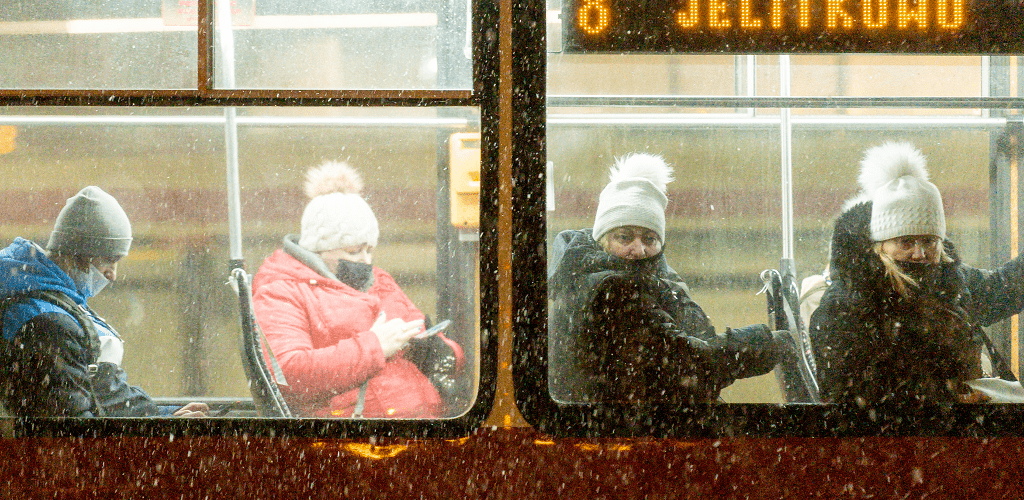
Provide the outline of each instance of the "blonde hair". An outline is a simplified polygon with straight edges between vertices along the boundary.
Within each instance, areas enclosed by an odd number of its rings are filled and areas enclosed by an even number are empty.
[[[876,242],[872,246],[872,251],[878,255],[885,268],[885,274],[894,288],[900,295],[904,297],[908,296],[911,288],[919,288],[920,284],[913,278],[905,273],[892,257],[881,250],[884,241]],[[938,241],[939,263],[947,263],[954,261],[945,251],[942,240]]]

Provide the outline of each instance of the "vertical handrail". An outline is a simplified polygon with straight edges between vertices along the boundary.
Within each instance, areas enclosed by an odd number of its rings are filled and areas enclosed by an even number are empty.
[[[816,375],[816,366],[810,341],[799,313],[799,294],[794,253],[793,194],[792,177],[792,124],[790,108],[780,108],[780,153],[782,241],[782,253],[778,273],[774,274],[771,283],[764,281],[771,297],[769,312],[775,319],[773,327],[790,331],[797,356],[796,362],[784,362],[777,374],[783,388],[787,402],[819,403],[820,399]],[[779,55],[780,97],[791,97],[791,72],[789,55]]]
[[[781,185],[782,237],[782,260],[792,262],[794,256],[793,252],[794,240],[793,216],[792,161],[792,131],[791,112],[790,108],[782,108],[780,119]],[[791,92],[790,63],[788,55],[779,55],[780,86],[780,97],[790,97]]]
[[[242,252],[241,215],[236,108],[231,106],[225,108],[225,145],[228,207],[229,245],[230,268],[240,268],[245,264]],[[234,47],[231,13],[231,2],[227,0],[214,0],[216,5],[216,32],[219,37],[219,57],[214,59],[219,60],[223,79],[223,87],[230,89],[235,88]]]

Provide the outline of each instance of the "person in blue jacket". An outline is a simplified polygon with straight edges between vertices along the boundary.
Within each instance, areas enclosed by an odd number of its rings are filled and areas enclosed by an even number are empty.
[[[183,407],[158,406],[141,388],[130,385],[121,366],[123,344],[116,330],[89,308],[86,301],[116,279],[118,261],[128,253],[132,241],[130,221],[116,199],[98,187],[89,186],[70,198],[58,216],[46,248],[20,237],[0,252],[0,293],[2,312],[2,337],[0,341],[0,401],[7,413],[18,416],[53,417],[83,417],[106,416],[127,417],[166,416],[203,417],[209,409],[205,403],[191,403]]]

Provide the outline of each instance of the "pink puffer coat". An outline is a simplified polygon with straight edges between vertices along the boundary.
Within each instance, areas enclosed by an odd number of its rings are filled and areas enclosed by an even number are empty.
[[[280,249],[266,259],[253,279],[253,298],[255,314],[282,369],[289,385],[281,388],[290,407],[298,416],[317,417],[350,417],[356,405],[360,386],[368,380],[363,416],[369,418],[435,418],[441,416],[442,402],[437,391],[419,369],[400,352],[385,361],[378,338],[369,329],[382,310],[388,319],[399,318],[408,321],[425,318],[389,274],[379,268],[373,267],[375,282],[366,294],[339,281],[324,277]]]

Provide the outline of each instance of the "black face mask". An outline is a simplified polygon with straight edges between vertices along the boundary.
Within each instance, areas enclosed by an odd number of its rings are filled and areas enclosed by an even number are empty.
[[[365,292],[372,286],[374,279],[372,269],[372,265],[359,262],[355,262],[344,260],[339,260],[335,273],[338,280],[346,284],[355,289]]]

